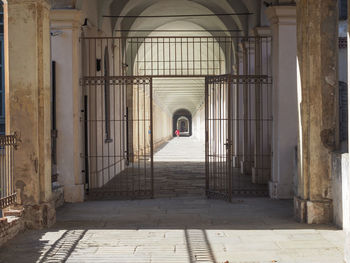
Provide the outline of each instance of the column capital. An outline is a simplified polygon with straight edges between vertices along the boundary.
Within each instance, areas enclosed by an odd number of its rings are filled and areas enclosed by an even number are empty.
[[[81,26],[82,22],[82,11],[75,9],[55,9],[51,10],[51,17],[50,15],[51,23],[51,29],[73,28],[77,28]]]
[[[271,6],[267,8],[265,12],[271,24],[290,25],[296,25],[296,6]]]
[[[272,36],[272,31],[270,27],[256,27],[253,29],[253,33],[256,37],[257,36],[265,37]]]

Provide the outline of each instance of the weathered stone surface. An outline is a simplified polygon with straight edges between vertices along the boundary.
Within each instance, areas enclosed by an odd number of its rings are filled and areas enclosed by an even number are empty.
[[[319,202],[315,201],[307,201],[307,223],[310,224],[324,224],[328,223],[332,221],[332,208],[332,201],[330,200],[328,201]]]
[[[293,179],[295,175],[295,147],[298,143],[297,135],[298,131],[297,94],[296,65],[297,42],[296,37],[296,7],[291,5],[268,7],[265,12],[271,24],[272,34],[272,73],[273,81],[272,98],[273,102],[272,107],[273,113],[272,134],[283,134],[283,136],[272,136],[272,150],[273,154],[272,165],[272,176],[270,184],[270,197],[279,199],[284,198],[289,199],[293,198]]]
[[[50,103],[51,99],[50,88],[50,23],[49,14],[50,6],[46,0],[4,0],[5,70],[6,108],[6,133],[11,134],[17,131],[21,138],[21,142],[15,155],[14,179],[19,198],[17,202],[26,209],[24,216],[27,225],[35,227],[50,226],[54,220],[54,207],[47,203],[51,202],[51,110]]]
[[[322,1],[314,0],[299,0],[297,4],[298,68],[298,82],[299,113],[301,126],[299,136],[299,147],[298,159],[299,168],[297,197],[308,202],[305,219],[303,210],[295,209],[302,213],[297,216],[299,220],[309,222],[331,222],[328,211],[330,206],[329,202],[332,198],[331,193],[331,151],[337,147],[338,138],[337,83],[337,67],[338,11],[337,1],[329,0]]]
[[[51,5],[53,9],[66,8],[75,8],[76,2],[76,0],[50,0]]]
[[[306,222],[307,217],[306,214],[307,212],[306,201],[303,200],[297,197],[294,197],[294,211],[295,219],[299,222]]]
[[[24,222],[22,218],[17,216],[9,215],[9,216],[1,218],[0,219],[0,247],[13,238],[19,233],[23,231],[25,227],[24,226]]]

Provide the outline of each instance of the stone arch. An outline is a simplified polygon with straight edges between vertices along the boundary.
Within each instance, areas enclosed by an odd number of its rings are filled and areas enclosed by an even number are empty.
[[[178,127],[178,120],[182,118],[183,119],[187,119],[188,121],[188,134],[183,133],[181,136],[192,136],[192,116],[191,112],[186,109],[179,109],[173,113],[173,135],[175,138],[175,131]]]

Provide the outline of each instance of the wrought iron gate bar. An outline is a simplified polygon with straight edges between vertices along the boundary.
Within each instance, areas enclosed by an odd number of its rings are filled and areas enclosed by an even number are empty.
[[[210,76],[206,77],[206,153],[206,193],[208,198],[216,198],[230,201],[233,196],[268,196],[267,184],[271,173],[270,162],[272,154],[271,149],[271,125],[272,121],[271,106],[271,78],[267,76],[235,75],[223,75],[219,76]]]
[[[87,198],[92,199],[137,199],[153,197],[153,173],[152,114],[152,81],[150,77],[95,76],[91,77],[84,77],[81,82],[84,93],[88,98],[88,102],[85,120],[86,133],[88,137],[85,156],[87,164],[89,189]],[[106,126],[106,121],[110,130],[110,139],[106,140]],[[109,111],[110,118],[106,118],[106,111]],[[104,96],[107,88],[109,96]],[[109,98],[108,107],[105,105]]]
[[[12,135],[0,135],[0,216],[1,214],[1,209],[5,208],[15,203],[17,195],[16,194],[14,175],[15,149],[16,151],[18,144],[20,140],[17,134]]]

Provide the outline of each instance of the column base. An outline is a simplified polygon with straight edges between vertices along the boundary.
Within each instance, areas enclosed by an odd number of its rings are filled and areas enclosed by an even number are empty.
[[[232,159],[232,166],[235,167],[240,167],[241,160],[240,159],[238,156],[234,156]]]
[[[252,170],[252,183],[257,184],[266,184],[268,183],[270,179],[271,171],[270,169],[262,168],[253,167]]]
[[[344,259],[346,263],[350,263],[350,232],[346,232],[345,244],[344,249]]]
[[[332,200],[312,201],[302,199],[298,197],[294,197],[294,214],[297,221],[302,223],[313,224],[327,224],[332,222]]]
[[[65,185],[64,188],[64,201],[69,203],[73,203],[84,202],[85,192],[84,184],[79,184],[81,185]]]
[[[53,226],[56,222],[56,216],[55,203],[52,199],[52,201],[43,203],[36,205],[17,205],[20,207],[24,209],[23,217],[24,223],[26,228],[33,229],[40,229],[47,228]]]
[[[293,185],[289,184],[283,184],[279,182],[269,181],[269,194],[270,198],[275,199],[293,199],[294,196]]]
[[[241,166],[240,164],[241,170],[242,171],[240,171],[242,175],[251,175],[252,171],[252,167],[253,165],[251,161],[241,161]]]

